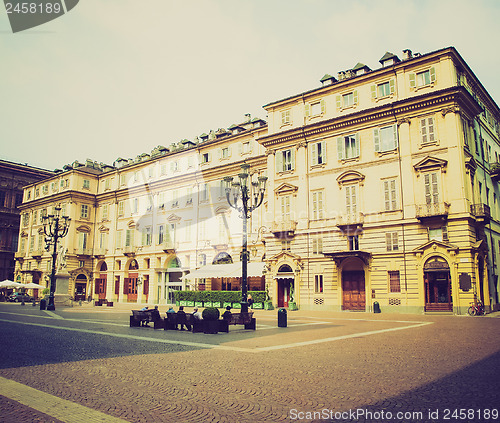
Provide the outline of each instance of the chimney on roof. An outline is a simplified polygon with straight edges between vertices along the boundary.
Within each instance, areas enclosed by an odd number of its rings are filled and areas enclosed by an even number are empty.
[[[412,51],[408,49],[404,49],[406,50],[403,50],[403,60],[407,60],[412,59],[413,55],[412,56]]]
[[[251,115],[252,114],[248,113],[243,116],[245,116],[245,120],[244,123],[249,123],[251,120]]]

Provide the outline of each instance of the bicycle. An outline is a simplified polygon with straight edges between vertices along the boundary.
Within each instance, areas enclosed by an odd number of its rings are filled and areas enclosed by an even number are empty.
[[[467,312],[470,316],[475,316],[484,315],[484,307],[481,301],[477,301],[469,303],[471,304]]]

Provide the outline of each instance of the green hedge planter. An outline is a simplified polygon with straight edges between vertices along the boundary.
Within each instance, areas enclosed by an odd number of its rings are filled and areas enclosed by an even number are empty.
[[[213,302],[212,301],[211,306],[216,308],[220,308],[222,307],[221,302]]]
[[[263,309],[263,303],[255,303],[252,305],[252,309]]]
[[[232,303],[232,308],[237,309],[241,309],[241,303],[237,302],[239,303]]]
[[[195,301],[194,304],[195,307],[203,307],[203,305],[204,303],[200,301]]]
[[[267,310],[274,310],[274,307],[271,301],[267,301],[265,302],[264,303],[264,309]]]
[[[232,307],[232,303],[228,302],[224,302],[223,304],[223,308],[225,308],[229,306],[230,307]]]
[[[185,305],[189,307],[193,307],[195,306],[195,302],[193,301],[186,301],[187,304]]]
[[[178,306],[180,306],[180,301],[175,301],[175,305]]]
[[[185,306],[183,307],[187,306],[187,301],[180,301],[179,304],[181,306]]]
[[[204,302],[203,305],[203,307],[213,307],[213,303],[211,302]]]
[[[295,302],[290,302],[288,306],[288,310],[291,311],[295,311],[299,309]]]

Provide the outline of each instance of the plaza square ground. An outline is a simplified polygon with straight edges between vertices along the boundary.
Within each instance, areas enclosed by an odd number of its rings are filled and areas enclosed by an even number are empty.
[[[288,328],[277,328],[277,311],[256,311],[257,331],[248,331],[234,325],[228,334],[211,335],[128,327],[128,315],[137,305],[119,305],[112,308],[88,306],[58,309],[54,312],[42,311],[35,307],[1,303],[0,308],[1,345],[0,394],[1,422],[239,422],[338,421],[500,421],[500,339],[491,335],[499,332],[500,320],[493,315],[486,317],[316,312],[306,311],[288,312]]]

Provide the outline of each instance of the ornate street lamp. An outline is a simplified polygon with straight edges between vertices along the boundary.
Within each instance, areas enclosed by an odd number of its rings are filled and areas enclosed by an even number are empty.
[[[247,219],[251,217],[251,212],[257,208],[262,204],[266,187],[267,177],[263,176],[259,176],[257,181],[253,181],[249,171],[250,166],[246,163],[241,165],[242,172],[238,174],[239,182],[232,182],[234,177],[226,177],[223,179],[226,184],[225,190],[227,201],[231,207],[239,211],[243,220],[243,227],[242,264],[242,278],[241,287],[242,291],[241,306],[241,312],[248,312],[248,305],[247,298],[248,294],[247,273],[248,254],[247,245]]]
[[[49,302],[47,306],[47,310],[55,310],[54,298],[56,287],[56,267],[57,251],[58,239],[67,235],[69,227],[70,219],[68,216],[59,217],[59,213],[61,209],[60,207],[54,207],[55,214],[46,216],[43,217],[43,221],[46,246],[46,251],[50,251],[50,245],[53,244],[52,263],[51,283],[50,287]]]

